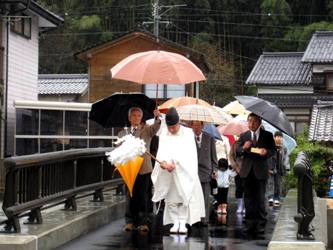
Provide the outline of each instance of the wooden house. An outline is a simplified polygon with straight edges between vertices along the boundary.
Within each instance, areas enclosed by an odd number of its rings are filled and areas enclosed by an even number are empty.
[[[153,84],[145,85],[113,79],[111,79],[110,69],[120,61],[130,55],[135,53],[153,50],[163,50],[181,54],[185,56],[200,68],[203,72],[207,72],[208,68],[203,55],[191,49],[160,37],[158,42],[153,34],[142,32],[132,32],[116,39],[93,46],[77,53],[75,56],[88,64],[89,83],[87,95],[88,102],[94,102],[110,95],[116,92],[142,92],[146,94],[151,98],[155,98],[156,85]],[[161,100],[172,97],[186,95],[191,96],[195,96],[195,83],[184,86],[180,85],[168,85],[160,86],[158,95]]]

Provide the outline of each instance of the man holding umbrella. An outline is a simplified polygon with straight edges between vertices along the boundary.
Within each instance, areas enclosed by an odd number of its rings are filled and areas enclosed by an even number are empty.
[[[133,188],[133,197],[128,196],[126,204],[126,211],[125,216],[126,224],[124,230],[127,231],[131,231],[138,226],[138,230],[144,232],[148,232],[149,215],[152,211],[152,185],[151,178],[152,166],[151,157],[147,154],[143,154],[144,160],[141,167]],[[142,109],[138,107],[131,107],[128,112],[128,119],[131,125],[129,130],[125,129],[119,132],[118,137],[122,137],[129,133],[130,133],[134,136],[144,140],[146,148],[149,149],[152,138],[160,128],[161,120],[159,119],[160,113],[158,110],[154,110],[154,118],[155,116],[154,124],[150,126],[142,123],[143,113]]]
[[[266,216],[267,215],[265,205],[265,194],[266,184],[268,177],[268,170],[269,164],[268,159],[276,152],[275,144],[272,133],[264,130],[261,126],[261,117],[253,113],[249,113],[247,121],[249,130],[241,134],[239,140],[236,151],[238,155],[243,157],[240,173],[240,177],[242,178],[244,187],[244,197],[246,213],[245,215],[246,227],[245,232],[251,232],[264,233],[266,221],[267,221]]]

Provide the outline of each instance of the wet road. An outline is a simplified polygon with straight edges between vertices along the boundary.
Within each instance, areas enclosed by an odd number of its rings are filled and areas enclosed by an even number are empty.
[[[169,227],[163,227],[161,213],[154,218],[151,230],[148,234],[139,233],[138,231],[128,232],[123,232],[122,228],[124,225],[124,219],[115,221],[101,228],[64,245],[57,249],[62,250],[76,249],[85,250],[97,250],[116,249],[120,250],[145,249],[162,249],[166,250],[183,249],[206,250],[204,249],[232,250],[246,250],[260,250],[267,249],[274,227],[276,217],[278,213],[278,208],[268,208],[268,220],[264,235],[250,235],[243,233],[242,215],[235,215],[235,204],[230,204],[229,212],[229,216],[212,214],[211,219],[211,224],[207,227],[192,227],[187,235],[169,235],[168,231]]]

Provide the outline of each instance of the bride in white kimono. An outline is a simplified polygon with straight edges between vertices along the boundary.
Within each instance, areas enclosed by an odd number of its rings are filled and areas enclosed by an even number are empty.
[[[179,124],[179,118],[175,108],[170,108],[166,116],[167,129],[163,130],[160,136],[159,143],[159,147],[156,158],[162,162],[160,163],[156,162],[151,176],[154,187],[154,194],[152,200],[155,202],[165,199],[165,207],[164,211],[163,224],[174,224],[169,233],[187,233],[186,223],[190,225],[200,221],[205,215],[204,198],[198,175],[198,169],[196,146],[192,129],[184,127]]]

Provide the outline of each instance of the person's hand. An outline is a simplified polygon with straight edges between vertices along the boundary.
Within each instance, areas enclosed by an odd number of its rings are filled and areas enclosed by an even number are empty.
[[[160,166],[162,169],[166,169],[167,167],[167,162],[166,161],[162,161],[161,163],[160,161]]]
[[[249,140],[245,142],[243,146],[243,150],[245,150],[249,149],[252,145],[252,141]]]
[[[163,161],[160,163],[160,167],[163,169],[168,170],[166,171],[171,172],[173,171],[175,167],[175,163],[173,161],[170,163],[165,162],[167,161]]]
[[[273,175],[273,170],[268,170],[268,172],[270,176]]]
[[[159,118],[161,114],[159,110],[157,109],[156,108],[153,112],[155,118]]]
[[[212,173],[212,178],[215,179],[216,179],[216,172],[214,170]]]
[[[175,168],[176,167],[174,162],[172,160],[172,162],[167,164],[166,170],[169,172],[172,172]]]
[[[266,156],[267,154],[267,150],[265,148],[261,148],[260,151],[259,155],[262,156]]]

